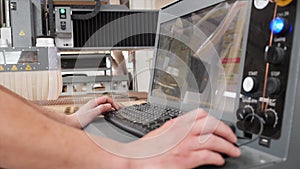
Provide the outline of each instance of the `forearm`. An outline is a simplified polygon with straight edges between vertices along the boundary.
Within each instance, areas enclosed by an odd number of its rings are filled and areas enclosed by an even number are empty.
[[[70,168],[75,169],[92,168],[126,168],[127,160],[115,156],[103,150],[90,140],[84,132],[58,123],[40,114],[37,109],[30,107],[32,106],[23,102],[23,101],[0,91],[1,96],[0,101],[1,110],[0,115],[0,168],[45,168]],[[111,161],[115,161],[112,164]]]
[[[62,113],[57,112],[54,110],[44,107],[37,105],[31,102],[28,103],[33,107],[40,113],[46,116],[47,117],[52,119],[60,123],[65,124],[66,124],[66,119],[67,115]]]
[[[80,125],[76,124],[79,122],[74,120],[78,119],[76,118],[69,118],[71,117],[70,115],[66,115],[62,113],[54,112],[56,111],[40,106],[39,106],[30,101],[29,101],[18,95],[7,89],[2,86],[0,86],[0,90],[8,95],[12,96],[16,99],[17,99],[21,102],[25,104],[27,104],[31,106],[32,108],[37,110],[37,113],[40,113],[60,123],[68,125],[72,127],[79,128],[81,128]],[[18,105],[16,104],[14,105],[18,107]]]
[[[40,106],[37,105],[31,102],[29,104],[33,107],[40,113],[44,115],[49,118],[50,118],[60,123],[65,124],[72,127],[79,129],[81,129],[81,126],[78,119],[75,114],[69,115],[65,115],[67,114],[57,112],[51,109]]]

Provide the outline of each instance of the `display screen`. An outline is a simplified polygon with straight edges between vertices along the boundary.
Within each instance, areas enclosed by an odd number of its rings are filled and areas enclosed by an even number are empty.
[[[25,64],[34,63],[38,63],[38,55],[37,51],[5,51],[1,52],[0,53],[0,64]]]
[[[154,77],[152,85],[152,96],[178,102],[197,102],[201,107],[210,108],[215,105],[216,96],[216,92],[222,93],[222,97],[227,97],[226,102],[230,102],[230,105],[226,105],[230,112],[234,107],[234,98],[237,91],[239,72],[239,67],[241,51],[243,30],[246,16],[247,3],[243,2],[229,1],[182,16],[177,17],[169,21],[160,24],[160,33],[159,38],[154,66]]]

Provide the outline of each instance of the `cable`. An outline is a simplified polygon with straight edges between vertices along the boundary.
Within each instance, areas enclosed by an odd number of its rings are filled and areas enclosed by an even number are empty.
[[[251,140],[244,143],[238,144],[235,145],[238,147],[240,147],[251,143],[254,142],[261,137],[264,129],[264,124],[265,122],[259,115],[255,114],[248,114],[244,119],[244,121],[248,119],[249,117],[253,117],[254,119],[254,117],[258,119],[260,123],[260,129],[256,137],[252,139]],[[247,138],[239,137],[239,139],[245,139]]]
[[[263,98],[265,98],[266,94],[267,83],[269,71],[270,63],[268,62],[266,63],[265,76],[264,81],[263,94]],[[273,21],[276,17],[276,14],[278,9],[277,0],[276,1],[272,0],[269,1],[273,3],[275,2],[274,12],[273,17]],[[269,46],[272,46],[274,35],[273,31],[271,31],[270,39],[269,44]],[[265,111],[267,108],[267,104],[266,107],[264,102],[262,102],[262,107],[261,105],[262,111]]]
[[[88,20],[95,17],[99,13],[101,8],[101,4],[100,0],[96,0],[96,5],[93,11],[89,13],[85,14],[73,14],[72,16],[72,20]]]

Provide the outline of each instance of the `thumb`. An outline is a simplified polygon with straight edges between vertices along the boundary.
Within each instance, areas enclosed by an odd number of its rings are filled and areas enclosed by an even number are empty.
[[[112,109],[112,105],[108,103],[105,104],[102,104],[88,111],[82,112],[78,112],[77,114],[78,122],[80,123],[80,127],[83,128],[92,121],[94,120],[94,118],[98,116],[98,115],[108,111],[114,110]]]

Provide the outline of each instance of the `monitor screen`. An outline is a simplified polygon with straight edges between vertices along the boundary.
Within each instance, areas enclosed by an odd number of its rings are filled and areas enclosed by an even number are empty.
[[[239,80],[239,67],[242,43],[243,32],[246,15],[247,3],[238,1],[227,1],[177,17],[172,17],[173,19],[160,23],[160,28],[159,37],[154,65],[154,76],[151,88],[151,96],[176,102],[194,102],[203,108],[211,108],[216,106],[216,101],[222,97],[226,97],[225,111],[233,111],[234,107],[235,97]]]

